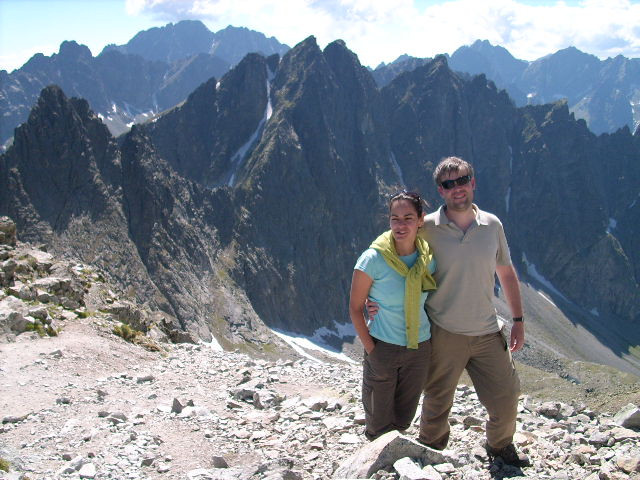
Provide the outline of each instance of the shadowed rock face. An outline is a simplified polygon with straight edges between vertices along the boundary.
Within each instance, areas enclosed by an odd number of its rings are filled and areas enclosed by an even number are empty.
[[[136,127],[116,143],[82,100],[67,99],[58,88],[45,89],[28,122],[19,131],[15,144],[0,160],[0,214],[10,214],[29,238],[50,241],[57,249],[101,264],[141,299],[175,316],[179,325],[206,338],[212,332],[238,342],[248,339],[260,342],[263,321],[271,327],[308,334],[320,328],[347,322],[348,291],[355,258],[387,224],[386,195],[401,186],[420,189],[435,207],[440,203],[430,175],[441,156],[460,155],[476,166],[478,205],[503,219],[516,265],[526,280],[537,281],[541,275],[572,305],[572,320],[595,330],[607,324],[602,341],[621,353],[636,340],[619,332],[637,324],[639,316],[638,255],[633,243],[638,217],[639,140],[627,131],[596,137],[561,104],[519,108],[482,75],[464,80],[449,69],[444,56],[399,76],[381,91],[353,53],[339,40],[320,50],[311,36],[281,58],[250,55],[218,82],[213,79],[198,87],[183,104],[151,123]]]
[[[148,132],[158,152],[178,173],[203,185],[216,186],[227,184],[235,155],[259,127],[267,106],[267,82],[268,72],[265,58],[256,54],[249,54],[240,64],[221,79],[218,85],[214,77],[197,88],[189,97],[187,102],[167,113],[156,122],[142,127]]]

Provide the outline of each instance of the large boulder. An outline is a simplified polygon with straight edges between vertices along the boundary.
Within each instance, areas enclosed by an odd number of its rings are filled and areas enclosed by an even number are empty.
[[[0,245],[6,245],[15,246],[17,241],[16,234],[16,224],[9,217],[3,216],[0,219]]]
[[[640,428],[640,408],[636,405],[630,403],[617,412],[614,417],[614,421],[619,425],[626,428],[633,428],[635,429]]]
[[[396,430],[383,435],[354,453],[350,458],[343,462],[333,474],[333,478],[368,478],[380,470],[393,471],[395,462],[406,457],[419,461],[423,465],[438,464],[446,462],[443,454],[419,443],[401,434]]]
[[[12,296],[8,296],[0,301],[0,335],[11,333],[16,334],[23,333],[26,329],[28,323],[27,315],[28,317],[28,304],[17,298]]]

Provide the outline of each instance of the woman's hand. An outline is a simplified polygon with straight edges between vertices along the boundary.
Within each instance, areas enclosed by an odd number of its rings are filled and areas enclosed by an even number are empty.
[[[353,274],[349,306],[350,318],[367,354],[368,354],[374,349],[375,345],[365,322],[365,317],[364,306],[368,296],[373,280],[367,274],[362,271],[355,269]]]
[[[378,313],[379,307],[378,303],[368,298],[365,301],[365,306],[367,314],[368,320],[373,321],[375,316]]]

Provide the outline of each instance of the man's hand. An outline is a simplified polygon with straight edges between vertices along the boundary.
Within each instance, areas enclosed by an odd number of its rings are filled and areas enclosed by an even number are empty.
[[[510,345],[509,347],[511,352],[515,352],[521,349],[524,345],[525,337],[525,333],[524,322],[514,322],[511,328]]]
[[[367,316],[370,321],[374,320],[374,316],[378,313],[379,307],[378,303],[367,298],[365,302],[365,307],[367,312]]]

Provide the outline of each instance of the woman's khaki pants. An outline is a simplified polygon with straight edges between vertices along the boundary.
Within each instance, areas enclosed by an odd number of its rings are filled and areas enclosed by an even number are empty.
[[[406,430],[410,425],[415,415],[420,396],[424,389],[431,349],[430,341],[421,342],[418,349],[409,349],[405,347],[376,340],[376,346],[370,355],[364,354],[362,397],[365,413],[366,435],[368,439],[372,440],[387,432],[394,430]]]

